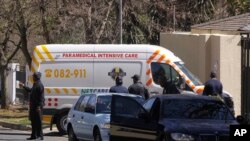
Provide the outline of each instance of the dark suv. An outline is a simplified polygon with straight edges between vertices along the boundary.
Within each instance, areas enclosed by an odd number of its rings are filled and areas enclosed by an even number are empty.
[[[142,140],[171,141],[225,141],[229,140],[229,126],[232,124],[238,124],[233,115],[225,104],[221,101],[212,97],[186,94],[179,95],[161,95],[152,97],[145,102],[142,107],[138,102],[128,97],[113,96],[111,108],[111,121],[110,140],[135,140],[137,141]]]

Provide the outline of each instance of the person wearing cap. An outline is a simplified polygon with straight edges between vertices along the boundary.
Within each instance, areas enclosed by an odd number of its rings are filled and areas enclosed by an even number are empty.
[[[109,91],[109,92],[118,93],[128,93],[128,89],[126,87],[122,86],[123,82],[122,77],[121,76],[117,76],[115,80],[116,84],[116,85],[111,87]]]
[[[129,86],[128,90],[130,94],[132,94],[141,95],[145,100],[149,98],[149,94],[147,89],[142,83],[140,80],[140,76],[136,74],[130,78],[134,79],[133,80],[133,84]]]
[[[208,96],[213,96],[224,102],[229,108],[233,115],[235,114],[234,108],[234,104],[233,100],[231,96],[225,93],[223,93],[223,86],[221,82],[217,79],[216,73],[212,71],[210,74],[210,78],[212,78],[206,82],[205,85],[203,92],[203,95]]]
[[[212,78],[206,82],[205,85],[203,93],[203,95],[209,95],[216,96],[217,94],[222,95],[223,90],[223,86],[221,82],[217,79],[216,74],[216,73],[212,71],[210,74],[210,78]]]
[[[40,79],[41,79],[41,73],[39,72],[35,72],[33,75],[33,80],[34,82],[32,88],[30,88],[26,86],[22,83],[19,84],[20,88],[22,88],[30,93],[29,103],[29,118],[31,122],[32,130],[32,132],[30,138],[27,138],[27,140],[33,140],[38,139],[43,140],[42,121],[42,112],[44,104],[44,87]]]

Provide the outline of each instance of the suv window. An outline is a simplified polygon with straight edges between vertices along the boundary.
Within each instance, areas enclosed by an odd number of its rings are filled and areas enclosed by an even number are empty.
[[[84,111],[85,108],[90,97],[90,95],[86,95],[83,99],[80,105],[79,110],[80,111]]]
[[[143,104],[143,106],[149,113],[153,105],[156,98],[154,97],[155,98],[151,98]]]
[[[115,103],[114,108],[114,115],[118,116],[129,117],[138,118],[138,115],[141,113],[145,113],[147,112],[143,109],[142,105],[141,105],[136,101],[131,98],[127,97],[126,98],[124,97],[116,97],[116,102],[113,103]]]
[[[165,118],[173,119],[171,118],[178,119],[206,119],[225,120],[233,120],[234,118],[227,107],[222,103],[213,101],[203,100],[199,99],[199,100],[176,99],[167,99],[169,100],[164,100],[162,106],[162,116]]]

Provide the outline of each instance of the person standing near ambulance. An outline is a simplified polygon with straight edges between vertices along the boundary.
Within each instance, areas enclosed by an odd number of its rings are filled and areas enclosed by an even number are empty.
[[[217,79],[217,77],[216,73],[212,71],[210,74],[210,78],[212,78],[206,82],[205,85],[203,93],[203,95],[208,96],[213,96],[218,98],[224,102],[229,108],[233,115],[235,114],[234,108],[234,104],[233,100],[231,96],[225,93],[223,93],[223,86],[221,82]]]
[[[134,79],[133,80],[133,84],[129,86],[128,90],[130,94],[132,94],[141,95],[146,101],[149,97],[149,94],[147,89],[142,83],[140,80],[140,76],[136,74],[130,78]]]
[[[214,96],[219,94],[221,97],[223,90],[223,86],[221,82],[216,78],[216,73],[212,71],[210,74],[210,78],[212,78],[206,82],[205,85],[203,93],[203,95],[210,95]]]
[[[116,85],[111,87],[109,91],[109,92],[118,93],[128,93],[128,89],[126,87],[122,86],[123,82],[122,77],[121,76],[117,76],[115,79]]]
[[[35,72],[33,75],[33,79],[34,83],[32,87],[33,88],[30,88],[26,86],[22,83],[19,84],[20,87],[29,92],[30,92],[29,109],[29,119],[31,120],[32,132],[30,138],[27,138],[27,140],[33,140],[38,139],[43,140],[42,121],[42,112],[44,104],[45,99],[44,96],[44,87],[40,79],[41,79],[41,73],[39,72]]]

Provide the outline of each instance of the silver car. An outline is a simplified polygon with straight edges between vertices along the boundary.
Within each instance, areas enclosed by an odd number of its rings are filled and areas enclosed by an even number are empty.
[[[109,141],[110,122],[111,104],[112,95],[118,95],[131,97],[142,103],[143,102],[143,98],[141,96],[129,94],[122,94],[102,93],[97,93],[93,94],[85,94],[79,97],[77,101],[74,105],[69,112],[67,120],[67,129],[69,141],[87,140],[102,141]]]

